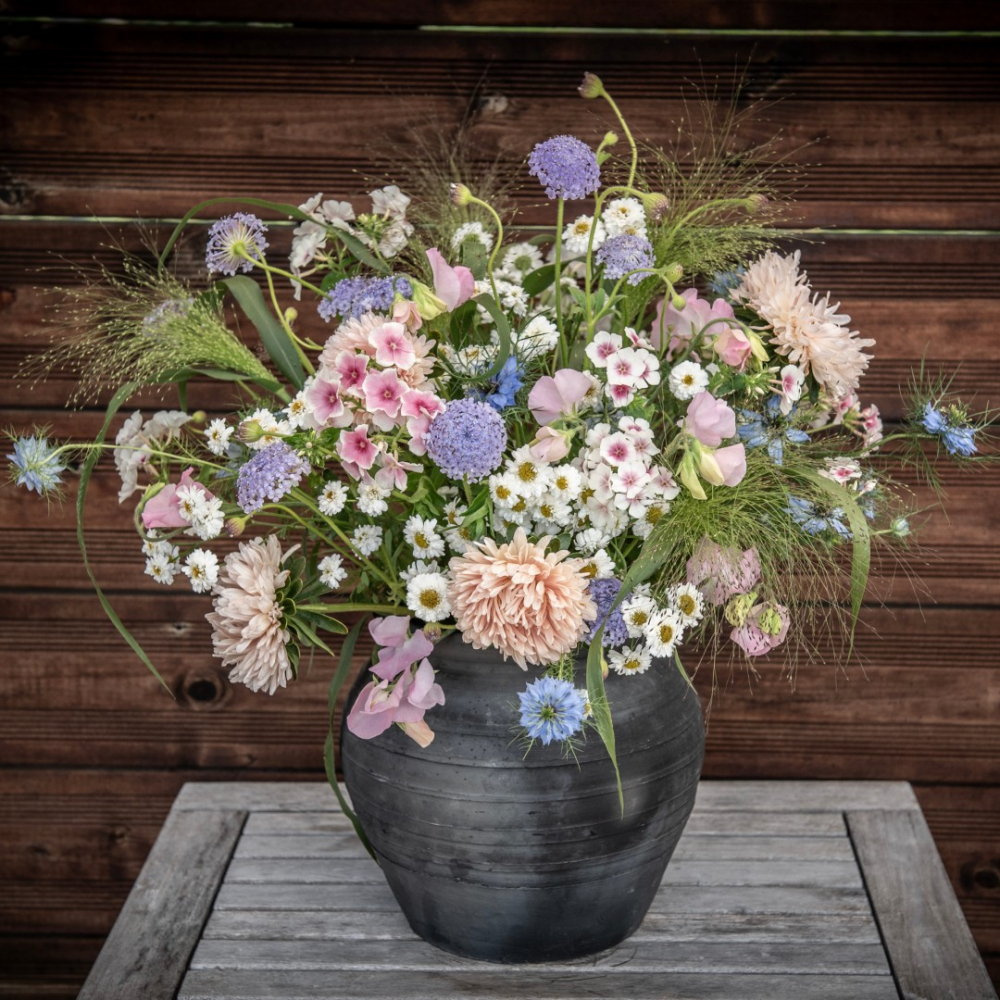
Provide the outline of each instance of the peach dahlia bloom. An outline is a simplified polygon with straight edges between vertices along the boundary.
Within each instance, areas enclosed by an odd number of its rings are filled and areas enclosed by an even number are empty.
[[[493,647],[526,669],[528,664],[549,665],[580,643],[586,631],[586,621],[595,619],[596,609],[587,591],[588,580],[579,570],[575,560],[564,561],[568,553],[561,551],[545,553],[549,538],[541,538],[537,544],[529,541],[523,529],[519,528],[511,542],[499,545],[491,539],[484,539],[450,562],[451,578],[448,595],[458,627],[465,641],[477,649]]]
[[[286,582],[289,571],[280,569],[282,554],[278,539],[272,535],[263,540],[258,538],[240,544],[238,551],[228,554],[215,591],[214,611],[205,616],[213,627],[214,656],[221,659],[224,666],[232,666],[230,681],[244,683],[254,691],[265,690],[269,694],[286,685],[293,672],[286,650],[289,634],[282,626],[282,613],[275,593]]]

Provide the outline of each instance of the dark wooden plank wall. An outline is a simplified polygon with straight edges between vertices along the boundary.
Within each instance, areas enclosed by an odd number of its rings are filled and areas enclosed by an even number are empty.
[[[951,3],[942,35],[938,2],[630,4],[370,2],[352,5],[290,0],[284,4],[165,1],[151,7],[126,0],[35,0],[0,22],[0,426],[50,423],[58,434],[93,432],[100,412],[62,410],[69,383],[59,378],[29,391],[13,380],[17,363],[44,338],[43,288],[73,278],[52,251],[74,262],[111,258],[98,246],[121,227],[89,217],[171,219],[201,198],[232,193],[298,201],[317,191],[346,198],[366,190],[356,171],[406,145],[407,124],[456,121],[474,87],[506,98],[480,113],[472,130],[484,153],[517,171],[529,145],[555,131],[589,130],[596,110],[573,95],[584,68],[600,71],[641,135],[654,143],[667,138],[685,81],[703,76],[725,89],[749,59],[747,95],[770,100],[783,152],[817,140],[798,160],[813,163],[798,223],[847,229],[805,249],[817,285],[834,290],[879,351],[863,390],[890,415],[899,415],[893,394],[920,357],[960,367],[958,387],[999,401],[997,330],[1000,318],[1000,83],[996,4]],[[72,996],[100,946],[181,784],[186,780],[320,778],[327,664],[317,663],[309,678],[272,700],[231,687],[210,656],[203,598],[158,588],[142,575],[136,542],[107,463],[95,482],[87,521],[98,574],[178,696],[173,703],[120,642],[90,593],[76,555],[71,504],[49,515],[36,498],[0,487],[0,644],[0,996]],[[913,782],[967,918],[994,973],[1000,972],[1000,757],[999,471],[964,480],[950,473],[952,518],[936,517],[924,535],[918,594],[893,565],[879,564],[870,607],[854,663],[803,666],[793,693],[775,663],[752,682],[739,673],[712,709],[706,775],[724,777],[905,779]],[[675,33],[510,33],[413,30],[417,24],[557,24],[686,29]],[[155,8],[157,23],[96,23],[95,16],[141,18]],[[198,242],[184,251],[183,267],[195,273]],[[285,26],[248,26],[244,20],[279,18]],[[191,18],[233,22],[225,26],[170,21]],[[200,386],[194,404],[219,404]]]

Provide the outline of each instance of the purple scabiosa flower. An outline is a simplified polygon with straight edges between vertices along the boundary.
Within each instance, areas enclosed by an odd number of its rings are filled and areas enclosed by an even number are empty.
[[[472,482],[476,482],[491,474],[501,465],[507,441],[507,435],[503,420],[490,405],[472,399],[466,398],[449,402],[444,412],[434,418],[425,437],[427,454],[449,478],[460,480],[466,477]]]
[[[41,495],[55,490],[62,484],[58,474],[68,468],[55,457],[55,451],[44,436],[19,437],[13,440],[14,451],[6,456],[16,471],[12,477],[15,483]]]
[[[630,272],[642,268],[652,268],[654,264],[654,257],[652,245],[646,238],[630,234],[623,234],[606,240],[598,251],[596,257],[599,264],[603,264],[605,268],[605,277],[612,280],[620,279]],[[648,275],[639,273],[630,275],[627,280],[630,285],[638,285]]]
[[[580,200],[592,194],[600,186],[600,170],[595,153],[581,140],[569,135],[559,135],[540,143],[535,146],[528,158],[529,173],[537,178],[544,187],[548,199]]]
[[[262,508],[266,500],[278,502],[312,470],[309,463],[284,442],[279,441],[258,452],[240,468],[237,479],[237,496],[240,507],[249,515]]]
[[[253,260],[262,261],[264,251],[269,245],[264,236],[268,227],[254,215],[246,213],[236,213],[218,220],[210,228],[205,260],[209,271],[233,276],[240,270],[247,273],[253,268]]]
[[[604,625],[602,644],[606,646],[622,646],[629,638],[627,627],[619,605],[614,611],[610,610],[622,586],[621,582],[614,577],[590,581],[587,590],[597,609],[597,616],[590,626],[586,641],[592,641],[600,627]]]
[[[587,708],[587,704],[582,694],[576,690],[570,681],[544,676],[528,685],[525,691],[519,693],[521,713],[520,720],[530,738],[539,739],[546,746],[554,740],[561,741],[569,739],[581,730]]]
[[[328,322],[338,315],[343,319],[359,317],[369,312],[386,312],[390,310],[397,293],[406,298],[412,297],[412,285],[405,276],[368,277],[358,276],[338,281],[318,305],[319,314]]]

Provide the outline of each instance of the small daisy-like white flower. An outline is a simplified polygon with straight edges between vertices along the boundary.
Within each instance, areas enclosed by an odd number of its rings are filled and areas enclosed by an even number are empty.
[[[510,472],[499,475],[493,474],[489,479],[490,494],[496,508],[508,509],[514,506],[520,497],[520,483]]]
[[[228,448],[234,429],[228,426],[223,419],[213,419],[205,431],[207,447],[212,454],[222,457],[227,454]]]
[[[524,317],[527,313],[529,300],[527,294],[521,286],[512,282],[500,280],[497,284],[497,289],[500,299],[500,303],[504,310],[510,312],[519,317]]]
[[[494,235],[487,231],[481,222],[474,221],[463,224],[456,229],[451,239],[452,249],[457,251],[466,240],[472,238],[479,242],[488,253],[492,250],[494,243]]]
[[[641,674],[648,670],[652,662],[652,655],[647,647],[640,644],[635,647],[609,651],[607,658],[609,668],[618,674],[622,675]]]
[[[404,537],[406,541],[412,548],[416,557],[433,559],[442,556],[445,550],[445,544],[438,531],[438,525],[435,520],[422,518],[417,515],[412,515],[406,522],[404,529]]]
[[[645,212],[640,201],[633,197],[615,198],[609,202],[602,213],[602,219],[609,237],[613,237],[625,234],[646,237],[647,231]]]
[[[444,506],[444,516],[446,522],[452,529],[461,525],[467,509],[465,505],[460,504],[457,500],[451,500]]]
[[[644,629],[644,635],[648,643],[649,650],[656,658],[672,656],[681,639],[683,632],[683,626],[679,615],[675,611],[668,609],[661,609],[654,613]]]
[[[302,428],[307,417],[309,416],[310,410],[306,397],[307,390],[304,388],[291,400],[286,409],[288,423],[294,429],[298,429]]]
[[[648,537],[670,508],[669,502],[662,500],[651,500],[634,514],[635,518],[632,527],[633,532],[636,536],[644,539]]]
[[[533,513],[536,518],[562,528],[570,524],[573,514],[568,501],[548,490],[544,495],[538,498],[533,505]]]
[[[686,628],[697,624],[703,616],[705,598],[701,591],[692,584],[682,583],[670,588],[670,600],[673,607],[678,611],[682,623]]]
[[[595,226],[593,216],[581,215],[573,222],[567,225],[563,232],[563,248],[571,254],[586,254],[591,237],[591,230],[593,230],[593,247],[595,251],[602,245],[607,237],[606,227],[602,221],[598,221]]]
[[[615,565],[605,549],[601,548],[588,558],[578,560],[578,570],[582,576],[593,580],[610,578],[615,576],[616,570]]]
[[[436,561],[426,561],[417,559],[400,573],[400,579],[407,584],[415,577],[422,574],[440,574],[440,564]]]
[[[223,530],[225,522],[221,499],[217,497],[212,497],[205,500],[196,513],[191,528],[185,533],[194,535],[203,540],[208,541],[219,537]]]
[[[348,495],[347,487],[339,481],[330,481],[325,484],[318,497],[318,505],[320,512],[326,516],[333,517],[340,513],[345,506]]]
[[[407,607],[416,616],[427,622],[437,622],[446,618],[452,613],[447,594],[448,579],[441,573],[422,573],[412,577],[407,586]]]
[[[709,381],[709,376],[700,365],[692,361],[684,361],[673,367],[669,374],[668,385],[671,392],[678,400],[689,400],[707,388]]]
[[[553,321],[544,315],[538,315],[533,318],[516,337],[517,355],[526,361],[553,349],[558,342],[559,336],[558,329]]]
[[[590,527],[578,532],[574,538],[574,543],[577,549],[587,555],[593,554],[602,549],[612,540],[608,534],[594,527]]]
[[[376,525],[364,524],[355,529],[351,537],[351,543],[360,554],[367,556],[376,551],[382,543],[383,535],[383,529]]]
[[[506,470],[511,476],[517,487],[517,494],[529,500],[539,496],[549,487],[551,479],[549,464],[536,459],[530,452],[530,447],[525,445],[514,452],[507,464]]]
[[[187,523],[192,523],[199,519],[207,507],[207,498],[203,489],[196,485],[179,487],[174,495],[178,503],[178,513]]]
[[[252,450],[257,451],[269,446],[292,432],[292,428],[287,420],[279,421],[275,415],[269,410],[263,408],[256,410],[247,417],[244,423],[257,424],[260,429],[260,436],[255,440],[246,442],[246,446]]]
[[[582,489],[582,475],[576,468],[567,464],[551,468],[550,486],[564,500],[571,501],[578,498]]]
[[[186,558],[182,571],[190,579],[192,590],[196,593],[208,593],[218,581],[219,571],[219,563],[217,555],[210,550],[199,548],[190,552]]]
[[[621,603],[621,611],[628,634],[632,638],[639,638],[644,635],[646,629],[657,610],[657,605],[651,597],[634,593]]]
[[[150,576],[157,582],[164,585],[171,585],[177,572],[177,565],[165,555],[159,553],[146,559],[145,574]]]
[[[179,548],[169,541],[160,539],[155,529],[150,529],[147,533],[147,539],[142,542],[142,553],[148,558],[162,556],[168,560],[175,561],[179,559]]]
[[[542,266],[543,258],[540,249],[531,243],[521,242],[508,247],[504,253],[502,267],[504,271],[522,277]]]
[[[386,499],[390,494],[391,490],[383,487],[373,480],[369,480],[359,483],[358,488],[358,509],[365,515],[375,517],[386,512],[389,508]]]
[[[473,538],[468,528],[460,525],[445,532],[445,537],[449,546],[456,552],[460,554],[465,554],[473,543]]]
[[[344,567],[342,557],[336,553],[325,556],[318,564],[320,582],[331,590],[335,590],[346,578],[348,574]]]

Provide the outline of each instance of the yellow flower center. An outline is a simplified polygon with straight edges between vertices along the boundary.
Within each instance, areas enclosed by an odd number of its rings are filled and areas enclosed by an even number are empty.
[[[527,504],[525,498],[519,498],[515,504],[510,508],[515,512],[523,512],[526,508]]]
[[[693,385],[694,379],[692,374],[688,374],[683,377],[682,381],[685,385],[689,386]]]
[[[595,562],[591,562],[583,565],[580,570],[581,575],[591,579],[596,577],[597,569]]]
[[[414,547],[416,548],[425,549],[429,547],[429,544],[426,536],[423,533],[419,532],[414,535]]]
[[[495,491],[495,495],[498,500],[506,500],[512,495],[511,490],[502,484],[497,484]]]
[[[590,224],[586,221],[578,221],[574,227],[574,232],[578,235],[585,235],[589,232]]]
[[[569,480],[564,476],[558,476],[555,481],[555,485],[558,490],[563,491],[567,490],[569,486]]]
[[[547,519],[551,519],[553,515],[553,509],[551,505],[543,503],[539,509],[541,514],[543,518]]]
[[[642,628],[648,621],[648,615],[645,611],[637,610],[630,614],[630,620],[633,625],[638,628]]]
[[[522,482],[529,483],[533,481],[537,478],[537,468],[531,463],[527,462],[520,465],[517,470],[517,476]]]
[[[649,523],[655,526],[659,521],[663,514],[662,508],[656,507],[652,507],[647,510],[645,517],[645,520]]]
[[[696,609],[696,600],[691,596],[686,594],[679,597],[678,604],[680,610],[686,615],[692,615]]]
[[[674,634],[674,630],[672,626],[667,624],[662,624],[659,629],[659,637],[662,644],[670,644],[673,640]]]
[[[593,496],[595,491],[590,488],[585,488],[581,493],[580,498],[580,502],[584,503],[588,500]]]
[[[419,602],[422,607],[433,610],[439,606],[441,599],[438,592],[432,589],[422,590],[419,596]]]
[[[623,662],[623,669],[631,671],[634,671],[639,669],[641,665],[640,661],[636,658],[631,658]]]

